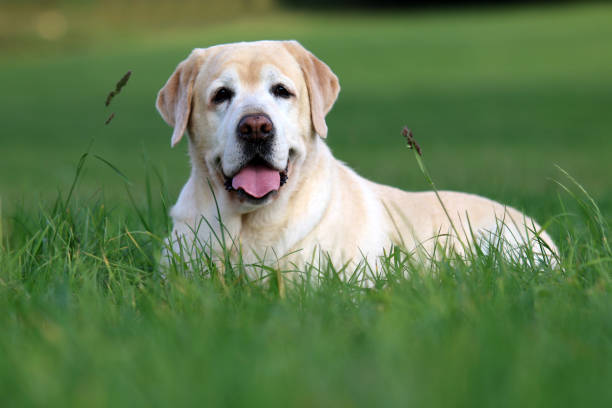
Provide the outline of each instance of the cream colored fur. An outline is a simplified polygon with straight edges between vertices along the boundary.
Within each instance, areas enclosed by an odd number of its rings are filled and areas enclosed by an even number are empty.
[[[324,254],[338,267],[346,263],[355,265],[365,258],[372,264],[393,245],[401,245],[425,260],[433,254],[436,242],[461,253],[477,239],[489,242],[503,239],[508,254],[529,242],[541,257],[553,257],[557,250],[549,236],[532,220],[516,210],[479,196],[455,192],[441,192],[440,196],[452,220],[452,226],[434,192],[407,192],[368,181],[334,158],[324,141],[328,131],[325,119],[339,92],[338,80],[328,67],[296,42],[263,41],[259,42],[229,44],[194,50],[179,66],[159,93],[157,107],[165,121],[173,127],[172,146],[179,142],[184,132],[188,131],[192,173],[171,212],[174,226],[170,240],[177,251],[179,240],[188,247],[195,246],[219,251],[221,232],[218,214],[225,226],[226,245],[241,248],[246,263],[263,259],[266,263],[283,267],[294,264],[300,268]],[[254,113],[266,113],[277,128],[273,148],[273,165],[282,169],[288,164],[288,182],[265,203],[252,204],[225,190],[223,177],[239,171],[243,155],[236,139],[236,126],[242,116]],[[222,105],[213,104],[210,99],[221,86],[236,92],[231,101]],[[269,88],[280,82],[296,95],[288,99],[274,98]],[[534,232],[548,245],[550,251],[537,244]]]

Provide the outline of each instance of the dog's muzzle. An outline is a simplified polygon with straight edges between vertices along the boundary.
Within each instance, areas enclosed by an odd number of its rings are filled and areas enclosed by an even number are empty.
[[[286,169],[278,169],[271,165],[270,155],[275,134],[275,128],[268,115],[261,113],[246,115],[240,119],[236,129],[237,137],[241,143],[244,155],[247,159],[241,169],[235,174],[225,179],[225,187],[230,191],[234,190],[251,198],[259,200],[268,196],[279,189],[287,180],[288,163]]]

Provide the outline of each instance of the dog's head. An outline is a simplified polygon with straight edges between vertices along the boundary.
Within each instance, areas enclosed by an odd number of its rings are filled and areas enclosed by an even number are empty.
[[[268,203],[281,194],[294,168],[304,161],[311,145],[317,136],[325,138],[327,134],[326,116],[336,99],[339,91],[338,80],[329,67],[295,41],[261,41],[259,42],[229,44],[194,50],[187,59],[180,63],[158,95],[157,108],[166,122],[174,128],[171,141],[172,147],[180,141],[184,133],[188,130],[193,166],[202,166],[212,183],[227,190],[227,194],[246,211]]]

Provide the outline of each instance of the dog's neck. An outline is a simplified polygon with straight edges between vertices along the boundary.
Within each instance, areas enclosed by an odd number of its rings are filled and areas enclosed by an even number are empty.
[[[290,249],[315,228],[323,217],[327,208],[331,194],[331,185],[326,179],[334,169],[334,161],[327,145],[321,140],[317,138],[309,154],[301,165],[296,165],[290,181],[275,201],[264,207],[255,211],[242,215],[240,235],[241,242],[263,247],[272,247],[285,250]]]

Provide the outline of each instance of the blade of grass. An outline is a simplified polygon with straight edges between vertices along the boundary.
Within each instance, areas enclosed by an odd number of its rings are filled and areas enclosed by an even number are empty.
[[[597,224],[600,230],[602,242],[608,253],[612,253],[607,237],[606,232],[607,227],[607,223],[604,217],[601,212],[600,208],[592,197],[582,185],[573,177],[569,173],[559,166],[555,164],[555,167],[567,177],[582,193],[587,199],[590,204],[595,215]]]
[[[130,186],[132,185],[132,183],[124,173],[120,171],[117,167],[105,159],[100,156],[94,153],[93,157],[94,157],[102,162],[108,166]]]

